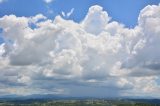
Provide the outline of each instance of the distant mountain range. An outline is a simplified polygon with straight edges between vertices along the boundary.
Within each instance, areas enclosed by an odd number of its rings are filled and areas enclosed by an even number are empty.
[[[69,97],[65,95],[61,95],[45,94],[46,95],[40,94],[34,94],[32,95],[23,96],[17,95],[8,95],[2,96],[1,95],[0,100],[7,101],[14,101],[18,102],[17,101],[21,102],[28,101],[37,101],[42,100],[40,101],[53,100],[73,100],[71,99],[75,100],[73,99],[78,100],[82,100],[97,99],[112,100],[128,101],[140,102],[156,104],[160,104],[160,99],[158,99],[147,97],[145,99],[138,97],[117,97],[115,98],[111,97],[113,98],[101,97],[103,98],[95,97]]]

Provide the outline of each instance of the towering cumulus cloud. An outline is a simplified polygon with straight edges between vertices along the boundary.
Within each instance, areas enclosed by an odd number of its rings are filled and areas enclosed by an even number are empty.
[[[105,96],[109,97],[120,96],[149,96],[160,97],[159,93],[160,89],[160,27],[160,5],[154,5],[145,7],[140,13],[138,20],[138,25],[131,29],[124,27],[124,25],[114,21],[110,21],[111,18],[108,16],[107,12],[103,11],[102,7],[96,5],[91,7],[90,8],[87,15],[81,23],[77,23],[70,20],[66,20],[59,16],[56,16],[54,20],[51,20],[41,14],[39,14],[33,17],[17,17],[14,15],[4,16],[0,18],[0,26],[4,42],[0,46],[0,95],[13,94],[23,95],[36,94],[60,94],[76,96]]]

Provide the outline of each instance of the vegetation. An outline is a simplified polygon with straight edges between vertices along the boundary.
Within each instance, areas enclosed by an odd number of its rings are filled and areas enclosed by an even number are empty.
[[[145,102],[140,102],[129,100],[107,100],[99,99],[95,100],[96,99],[92,100],[18,100],[20,101],[14,100],[1,100],[0,102],[0,106],[160,106],[160,104],[149,103]]]

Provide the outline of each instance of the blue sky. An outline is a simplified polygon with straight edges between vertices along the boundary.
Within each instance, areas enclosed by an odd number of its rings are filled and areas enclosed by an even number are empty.
[[[19,95],[48,94],[74,96],[114,97],[120,97],[124,96],[131,97],[160,97],[160,46],[160,0],[0,0],[0,80],[0,96],[14,94]]]
[[[53,18],[58,15],[61,14],[62,11],[67,12],[68,12],[73,8],[74,8],[74,12],[70,17],[69,19],[79,22],[84,19],[85,15],[86,15],[88,10],[90,6],[97,5],[99,5],[103,7],[105,11],[107,11],[110,17],[112,17],[112,20],[118,21],[118,22],[122,23],[128,27],[133,27],[137,24],[137,20],[140,10],[144,8],[145,6],[149,5],[158,4],[160,1],[160,0],[141,0],[137,1],[133,0],[53,0],[53,2],[47,4],[42,0],[8,0],[5,2],[0,4],[0,15],[1,17],[5,15],[14,14],[17,16],[28,16],[26,17],[37,15],[35,14],[41,13],[50,18]],[[54,11],[52,12],[54,13],[49,13],[50,10]]]
[[[13,14],[17,16],[27,16],[25,17],[35,16],[35,15],[40,13],[46,16],[51,19],[54,19],[55,16],[60,15],[63,10],[66,14],[67,13],[73,8],[74,8],[74,10],[72,14],[68,19],[74,20],[76,22],[80,22],[83,20],[87,13],[89,8],[90,7],[94,5],[99,5],[103,7],[106,12],[107,10],[107,12],[114,22],[115,21],[116,21],[123,24],[127,27],[131,28],[135,27],[136,24],[137,26],[137,22],[140,11],[141,10],[146,6],[148,5],[159,4],[160,0],[142,0],[138,1],[132,0],[54,0],[50,3],[45,3],[44,0],[7,0],[1,3],[0,4],[0,17],[4,16],[5,15],[9,15]],[[0,43],[4,42],[3,41],[1,37],[0,38]]]

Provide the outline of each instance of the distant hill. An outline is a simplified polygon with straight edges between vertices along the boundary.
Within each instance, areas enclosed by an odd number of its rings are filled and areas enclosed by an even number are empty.
[[[40,94],[34,94],[32,95],[23,96],[15,95],[9,95],[1,96],[0,98],[1,102],[2,100],[5,101],[9,101],[22,102],[26,102],[39,101],[39,100],[43,102],[43,101],[52,100],[92,100],[90,99],[95,100],[104,100],[119,101],[130,101],[144,103],[159,104],[160,104],[160,99],[149,98],[145,99],[139,98],[137,96],[137,100],[136,97],[125,97],[109,98],[105,97],[107,98],[102,97],[104,98],[92,97],[69,97],[65,95],[61,95],[45,94],[46,95]]]

